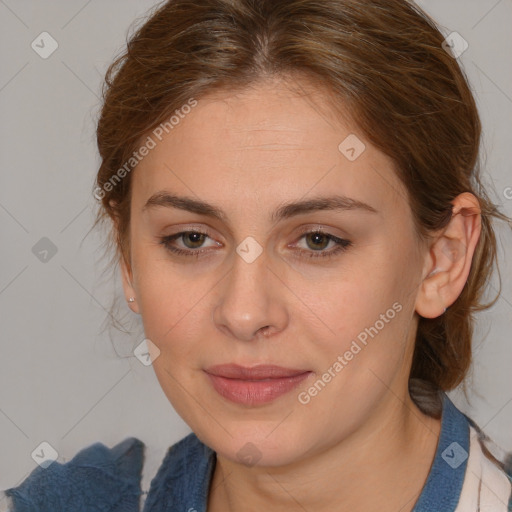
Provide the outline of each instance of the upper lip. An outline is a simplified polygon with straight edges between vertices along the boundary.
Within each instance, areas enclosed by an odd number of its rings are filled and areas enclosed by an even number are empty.
[[[223,364],[209,367],[204,371],[207,373],[216,376],[227,378],[242,380],[258,380],[276,378],[283,378],[297,376],[308,372],[308,370],[286,368],[274,365],[258,365],[250,367],[246,367],[234,364]]]

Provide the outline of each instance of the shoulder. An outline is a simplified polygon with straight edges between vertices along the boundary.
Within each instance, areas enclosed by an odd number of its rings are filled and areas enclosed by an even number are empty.
[[[506,463],[508,454],[504,450],[499,451],[496,446],[469,417],[456,407],[446,394],[436,392],[429,404],[428,408],[436,418],[441,411],[441,429],[436,452],[425,484],[414,508],[414,512],[429,512],[433,510],[440,510],[454,512],[475,512],[479,511],[510,512],[512,487],[509,463]]]
[[[144,454],[144,444],[136,438],[131,437],[110,448],[99,442],[82,449],[69,462],[63,463],[55,461],[45,468],[37,466],[19,486],[4,491],[4,500],[0,494],[0,507],[7,511],[41,512],[76,511],[86,512],[99,509],[118,512],[139,511],[140,483]]]
[[[481,431],[475,423],[470,420],[470,445],[464,481],[456,512],[461,512],[469,510],[491,510],[495,512],[506,512],[512,510],[512,473],[510,465],[510,455],[503,452]]]

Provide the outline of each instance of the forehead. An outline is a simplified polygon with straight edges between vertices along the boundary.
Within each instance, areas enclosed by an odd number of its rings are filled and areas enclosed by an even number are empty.
[[[340,135],[340,130],[349,126],[341,127],[327,100],[324,91],[316,88],[307,82],[302,85],[283,79],[277,78],[258,82],[239,92],[218,91],[199,99],[200,115],[195,109],[194,116],[190,116],[188,127],[176,134],[177,142],[185,137],[192,137],[197,142],[211,143],[209,150],[231,151],[248,150],[252,152],[260,152],[259,158],[266,158],[266,163],[278,157],[277,152],[285,152],[287,158],[292,157],[299,151],[304,150],[320,152],[330,146],[336,151],[337,146],[336,142]],[[271,153],[267,159],[262,153]]]
[[[281,80],[261,82],[240,92],[218,91],[197,99],[197,105],[157,140],[155,146],[137,167],[133,177],[134,196],[141,201],[159,189],[166,188],[222,202],[244,201],[251,199],[285,201],[288,197],[299,198],[311,193],[318,194],[335,192],[373,202],[376,209],[380,209],[395,196],[404,199],[405,193],[394,171],[392,161],[370,144],[350,118],[333,109],[325,92],[308,84],[290,84]],[[357,158],[347,158],[347,144],[355,148]]]

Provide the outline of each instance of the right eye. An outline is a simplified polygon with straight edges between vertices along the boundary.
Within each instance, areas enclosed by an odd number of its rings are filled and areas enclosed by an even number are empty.
[[[206,233],[194,230],[189,231],[184,231],[171,235],[161,237],[160,242],[166,249],[175,254],[186,256],[198,257],[203,253],[210,252],[204,249],[196,250],[201,248],[207,238],[211,237]],[[181,241],[183,247],[176,246],[175,241]],[[217,242],[213,241],[214,243],[210,246],[217,246],[222,245]]]

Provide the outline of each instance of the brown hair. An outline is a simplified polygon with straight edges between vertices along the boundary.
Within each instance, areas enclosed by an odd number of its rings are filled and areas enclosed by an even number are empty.
[[[131,170],[137,163],[130,159],[143,137],[193,98],[214,90],[244,88],[266,77],[292,75],[312,79],[350,113],[364,135],[395,162],[396,171],[406,189],[419,236],[424,239],[450,222],[453,198],[464,192],[471,192],[479,198],[482,214],[482,231],[467,282],[460,296],[444,315],[435,319],[420,318],[410,378],[423,379],[446,391],[461,383],[470,365],[474,313],[493,304],[482,304],[481,299],[496,259],[496,241],[491,222],[492,216],[507,220],[490,201],[480,181],[478,160],[481,126],[475,102],[464,74],[456,61],[442,46],[444,38],[432,20],[416,6],[403,0],[171,0],[158,6],[130,38],[125,52],[112,63],[107,72],[103,92],[104,101],[97,127],[97,140],[101,161],[95,184],[102,200],[96,222],[110,218],[117,222],[111,242],[116,248],[116,260],[123,256],[128,262],[131,176],[128,170],[113,186],[112,178],[122,167]]]

